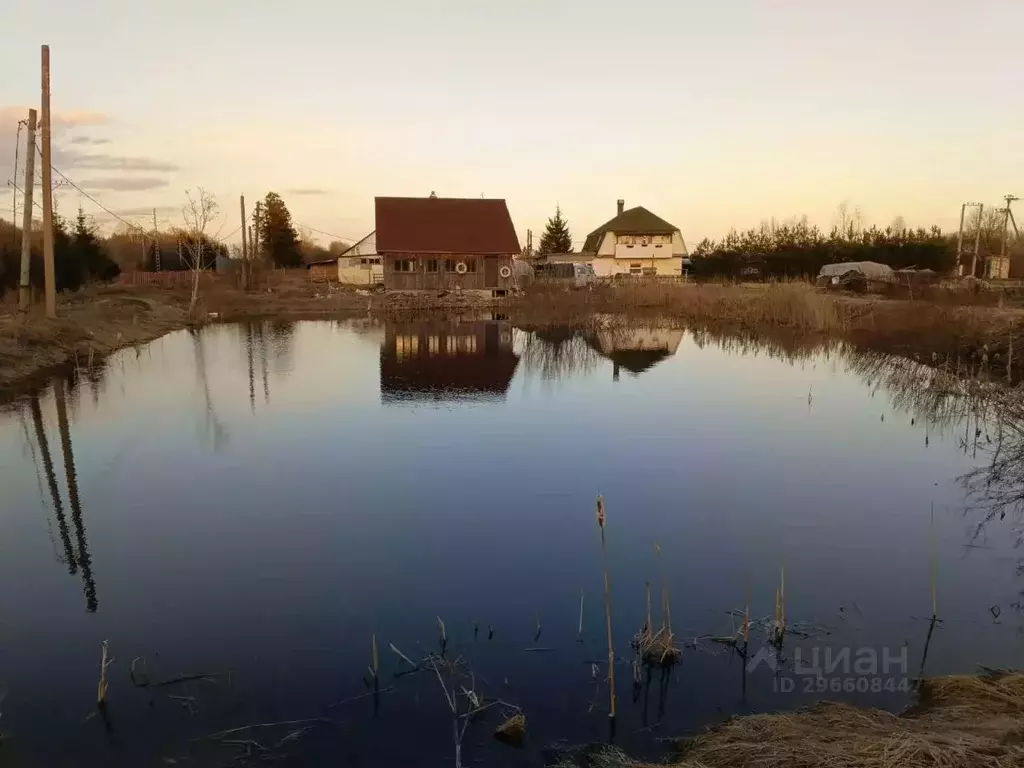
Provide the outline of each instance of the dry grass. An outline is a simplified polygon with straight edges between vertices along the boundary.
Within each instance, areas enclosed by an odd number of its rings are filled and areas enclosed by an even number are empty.
[[[921,686],[921,704],[914,711],[901,715],[829,702],[802,712],[741,716],[680,744],[680,754],[666,765],[682,768],[923,768],[1007,768],[1024,765],[1024,673],[997,676],[962,676],[924,680]],[[585,762],[572,755],[556,765],[566,768],[585,764],[597,768],[654,768],[632,760],[616,748],[589,749]]]
[[[786,714],[756,715],[732,719],[724,725],[685,744],[680,766],[751,766],[799,768],[864,768],[945,766],[951,768],[999,768],[1024,765],[1024,673],[996,677],[957,676],[923,681],[919,712],[902,716],[839,704],[821,704],[808,711]]]

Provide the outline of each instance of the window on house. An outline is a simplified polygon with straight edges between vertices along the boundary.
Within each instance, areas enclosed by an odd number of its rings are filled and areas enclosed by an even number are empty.
[[[430,355],[437,355],[439,352],[440,343],[439,345],[439,335],[432,335],[428,337],[428,350]]]
[[[655,247],[657,248],[661,248],[664,246],[661,244],[656,244]]]
[[[414,335],[397,335],[395,339],[395,353],[398,361],[417,354],[418,350],[418,336]]]
[[[379,258],[370,258],[369,261],[371,265],[380,265],[381,263],[381,259]]]
[[[394,272],[413,272],[413,260],[409,259],[402,259],[394,261]]]
[[[476,273],[477,269],[477,261],[474,259],[466,259],[467,273]]]
[[[453,355],[457,354],[457,350],[456,337],[452,335],[446,336],[446,351],[448,355]]]
[[[426,273],[437,273],[439,270],[439,261],[436,259],[428,259],[426,262]]]
[[[444,271],[450,273],[455,272],[456,263],[458,263],[453,259],[446,259],[445,262]]]
[[[630,263],[630,275],[640,275],[642,272],[642,263]]]
[[[634,246],[635,245],[629,244],[625,247],[629,248],[633,248]]]

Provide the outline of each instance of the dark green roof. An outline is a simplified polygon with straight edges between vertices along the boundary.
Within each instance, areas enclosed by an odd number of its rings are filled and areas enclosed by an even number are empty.
[[[638,206],[625,211],[589,234],[583,247],[583,252],[596,252],[600,246],[601,239],[606,232],[611,231],[617,234],[670,234],[675,232],[678,228],[652,213],[642,206]]]

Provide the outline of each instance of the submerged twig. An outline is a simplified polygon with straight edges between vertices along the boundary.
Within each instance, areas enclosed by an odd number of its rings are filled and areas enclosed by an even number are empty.
[[[305,719],[249,724],[209,734],[206,738],[214,740],[219,740],[228,735],[252,729],[274,727],[288,725],[302,725],[314,723],[320,723],[337,724],[336,721],[324,718],[309,718]]]
[[[382,689],[377,689],[337,702],[328,705],[327,708],[329,709],[359,700],[391,691],[395,687],[392,685]]]

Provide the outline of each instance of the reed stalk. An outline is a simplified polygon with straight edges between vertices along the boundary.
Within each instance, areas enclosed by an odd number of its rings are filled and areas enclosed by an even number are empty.
[[[610,706],[609,717],[614,720],[616,713],[616,706],[614,676],[614,656],[611,609],[610,580],[607,559],[605,527],[605,513],[603,497],[599,495],[596,502],[596,516],[601,538],[602,560],[604,575],[604,596],[608,651],[608,664],[609,698]]]
[[[582,632],[583,628],[584,606],[584,601],[585,595],[584,590],[581,590],[578,631],[577,642],[583,643],[583,637]]]
[[[934,502],[932,502],[930,513],[930,572],[932,611],[932,620],[937,620],[937,543],[934,514]]]
[[[646,611],[645,630],[645,634],[648,641],[653,631],[652,627],[653,625],[651,603],[651,588],[650,581],[646,581],[645,584]]]
[[[377,681],[379,674],[379,660],[378,647],[375,632],[372,636],[372,671],[374,680]]]

